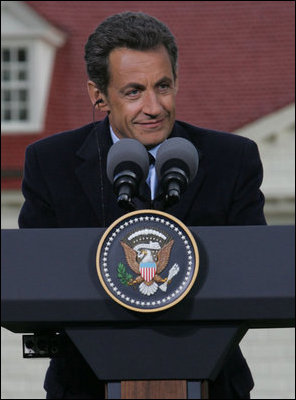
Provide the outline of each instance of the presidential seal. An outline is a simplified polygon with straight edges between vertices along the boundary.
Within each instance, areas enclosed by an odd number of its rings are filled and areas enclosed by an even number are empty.
[[[129,213],[115,221],[106,231],[99,242],[96,261],[98,276],[103,287],[110,297],[124,307],[141,312],[154,312],[163,310],[173,306],[185,297],[193,285],[198,272],[199,262],[199,256],[196,243],[188,228],[180,221],[174,217],[164,212],[153,210],[142,210]]]

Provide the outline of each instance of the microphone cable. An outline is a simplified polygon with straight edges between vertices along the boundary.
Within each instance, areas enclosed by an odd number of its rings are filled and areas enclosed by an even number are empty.
[[[99,144],[98,133],[95,121],[95,109],[97,104],[103,101],[100,99],[93,104],[93,127],[95,130],[95,134],[97,147],[99,162],[99,177],[100,179],[99,196],[101,200],[101,206],[103,223],[103,227],[107,227],[105,216],[104,192],[103,181],[103,170],[102,159],[101,150]]]

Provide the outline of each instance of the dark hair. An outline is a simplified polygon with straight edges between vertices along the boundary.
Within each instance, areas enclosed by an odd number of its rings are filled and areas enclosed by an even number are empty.
[[[85,58],[88,76],[105,95],[107,95],[107,90],[110,78],[109,69],[109,53],[116,48],[126,48],[143,51],[152,49],[162,45],[167,49],[171,63],[174,77],[176,80],[176,75],[178,51],[174,36],[170,31],[166,25],[154,17],[141,12],[125,12],[113,15],[104,20],[89,37],[85,47]]]

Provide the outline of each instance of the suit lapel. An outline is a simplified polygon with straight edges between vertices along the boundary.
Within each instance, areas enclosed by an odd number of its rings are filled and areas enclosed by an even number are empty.
[[[108,226],[113,220],[121,215],[121,213],[117,205],[115,196],[113,194],[112,186],[107,177],[106,170],[107,155],[112,143],[110,136],[108,118],[104,118],[106,120],[96,123],[83,144],[76,154],[81,160],[80,165],[76,168],[75,172],[81,185],[89,200],[100,222],[100,226]],[[113,211],[110,213],[110,209]]]

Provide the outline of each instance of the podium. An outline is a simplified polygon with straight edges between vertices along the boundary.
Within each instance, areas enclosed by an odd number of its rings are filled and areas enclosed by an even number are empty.
[[[142,314],[122,307],[108,296],[101,285],[97,275],[95,262],[97,246],[104,230],[99,228],[2,230],[2,280],[2,316],[1,325],[12,332],[21,333],[31,332],[40,333],[65,332],[84,357],[98,377],[107,383],[107,398],[166,398],[171,389],[173,398],[207,398],[206,382],[215,380],[232,348],[239,343],[249,328],[294,327],[294,299],[295,295],[294,256],[295,231],[293,226],[231,226],[226,227],[189,227],[198,245],[200,260],[199,272],[196,281],[187,296],[173,307],[159,312]]]

